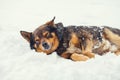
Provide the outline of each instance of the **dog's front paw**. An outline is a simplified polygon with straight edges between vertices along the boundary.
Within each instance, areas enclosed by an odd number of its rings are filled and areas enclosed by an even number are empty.
[[[90,52],[85,52],[87,53],[82,53],[85,55],[89,57],[90,58],[94,58],[95,56],[95,54]]]
[[[85,61],[89,59],[90,58],[82,54],[73,53],[70,58],[74,61]]]
[[[70,53],[65,52],[61,54],[61,57],[68,59],[70,58],[71,54],[72,53]]]
[[[114,52],[118,57],[120,54],[120,50],[118,50]]]

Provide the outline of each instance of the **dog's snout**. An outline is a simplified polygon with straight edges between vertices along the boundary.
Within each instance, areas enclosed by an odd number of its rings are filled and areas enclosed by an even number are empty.
[[[44,48],[45,49],[49,49],[50,47],[48,43],[47,42],[43,42],[42,45]]]

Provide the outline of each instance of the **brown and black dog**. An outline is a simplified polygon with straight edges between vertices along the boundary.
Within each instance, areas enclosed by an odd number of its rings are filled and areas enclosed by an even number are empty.
[[[70,26],[64,27],[62,23],[60,23],[54,24],[54,22],[55,16],[52,20],[44,24],[39,27],[34,31],[32,32],[20,31],[20,32],[24,39],[26,39],[30,44],[30,48],[35,50],[37,52],[43,52],[47,54],[51,54],[52,52],[56,51],[58,55],[65,58],[74,60],[75,61],[85,61],[91,58],[94,58],[95,56],[94,52],[95,53],[99,53],[98,54],[102,55],[105,53],[110,51],[116,53],[114,54],[119,55],[120,53],[120,30],[118,29],[113,28],[104,26],[105,27],[89,26],[90,27],[84,26]]]

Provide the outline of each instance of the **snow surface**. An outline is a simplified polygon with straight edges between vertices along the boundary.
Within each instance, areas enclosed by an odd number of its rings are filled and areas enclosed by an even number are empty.
[[[74,62],[70,60],[64,59],[58,56],[57,56],[55,52],[49,56],[41,53],[37,53],[34,51],[30,50],[29,45],[21,36],[19,32],[21,30],[32,31],[40,25],[47,21],[51,20],[55,15],[56,17],[56,22],[63,22],[65,26],[70,25],[96,25],[101,26],[105,25],[113,27],[119,28],[120,24],[120,0],[0,0],[0,80],[120,80],[120,56],[116,56],[112,53],[102,56],[96,55],[96,58],[94,59],[89,60],[85,62]]]

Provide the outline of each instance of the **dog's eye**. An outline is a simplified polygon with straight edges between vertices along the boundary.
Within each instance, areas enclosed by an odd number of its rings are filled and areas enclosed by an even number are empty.
[[[41,41],[36,40],[35,43],[37,47],[39,46],[40,42]]]

